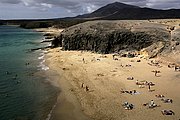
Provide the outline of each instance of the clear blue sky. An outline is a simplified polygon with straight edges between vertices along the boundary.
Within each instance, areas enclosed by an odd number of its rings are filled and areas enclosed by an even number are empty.
[[[159,9],[166,9],[173,8],[180,9],[180,0],[0,0],[0,19],[27,19],[31,18],[35,19],[40,18],[55,18],[68,17],[75,16],[80,14],[89,13],[109,3],[115,2],[116,1],[139,6],[144,7],[149,7]]]

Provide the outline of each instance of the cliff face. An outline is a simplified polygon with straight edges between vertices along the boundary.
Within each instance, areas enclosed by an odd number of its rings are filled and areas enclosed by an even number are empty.
[[[97,52],[102,53],[110,53],[118,51],[124,49],[134,49],[138,50],[145,47],[149,46],[154,41],[151,39],[151,36],[143,32],[134,33],[130,31],[126,30],[116,30],[114,31],[108,32],[106,33],[96,32],[93,34],[91,34],[87,32],[84,33],[78,32],[74,34],[68,35],[63,35],[62,44],[63,42],[63,49],[66,50],[88,50]]]
[[[168,31],[162,26],[157,27],[157,25],[155,24],[139,21],[141,22],[135,21],[90,21],[92,22],[88,22],[73,26],[64,30],[59,37],[58,37],[51,43],[55,46],[53,47],[61,46],[65,50],[87,50],[96,52],[101,53],[108,53],[119,52],[119,51],[124,49],[129,50],[139,50],[143,48],[145,48],[151,45],[160,41],[164,43],[164,45],[170,39],[170,35]]]

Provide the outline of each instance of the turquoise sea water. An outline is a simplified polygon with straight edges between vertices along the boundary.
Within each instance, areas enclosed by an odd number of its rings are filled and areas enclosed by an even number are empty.
[[[42,63],[44,62],[43,57],[43,51],[29,52],[28,49],[36,48],[42,46],[39,42],[43,37],[41,33],[38,33],[31,30],[22,29],[14,26],[0,26],[0,120],[46,120],[47,116],[52,108],[53,104],[55,104],[56,100],[57,93],[57,89],[50,84],[46,79],[46,77],[43,71],[45,67]]]

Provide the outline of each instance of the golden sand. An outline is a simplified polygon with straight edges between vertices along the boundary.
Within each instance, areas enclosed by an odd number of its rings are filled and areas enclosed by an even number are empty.
[[[133,58],[125,58],[115,57],[119,60],[113,60],[112,54],[105,55],[97,54],[89,52],[71,51],[63,51],[59,48],[54,49],[50,49],[47,55],[47,63],[50,68],[50,70],[56,73],[56,75],[51,77],[56,81],[63,93],[59,95],[57,107],[54,112],[54,120],[84,120],[88,119],[103,120],[175,120],[180,118],[180,97],[178,93],[180,90],[180,73],[173,70],[175,69],[168,68],[167,65],[161,64],[160,63],[160,67],[154,66],[149,65],[150,61],[139,57]],[[151,92],[148,91],[148,87],[143,88],[139,88],[136,84],[136,80],[141,81],[146,81],[155,83],[155,86],[151,87]],[[168,98],[173,99],[173,103],[163,103],[160,99],[155,97],[156,94],[161,94]],[[151,109],[146,106],[143,106],[143,104],[148,102],[153,99],[155,103],[161,106]],[[134,109],[130,110],[125,110],[121,104],[126,101],[135,105]],[[170,116],[166,116],[162,115],[161,110],[165,109],[170,109],[174,111],[176,115]],[[132,94],[121,93],[121,89],[128,90],[135,90],[140,94],[130,95]],[[154,76],[153,70],[157,70],[161,72]],[[133,80],[127,80],[128,77],[133,77]],[[138,63],[137,60],[142,60]]]

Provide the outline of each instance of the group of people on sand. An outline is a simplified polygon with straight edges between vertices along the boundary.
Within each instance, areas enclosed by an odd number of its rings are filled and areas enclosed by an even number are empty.
[[[168,68],[174,68],[175,73],[176,72],[179,72],[180,70],[180,66],[174,63],[169,63],[168,66]]]
[[[136,80],[136,85],[143,86],[148,86],[148,91],[151,91],[151,86],[152,86],[156,85],[152,82],[144,81],[140,81]],[[173,100],[172,99],[168,99],[164,97],[166,96],[160,94],[156,94],[155,97],[160,98],[160,100],[164,103],[173,103]],[[155,100],[151,100],[150,102],[143,104],[143,106],[148,106],[146,107],[151,108],[160,107],[160,105],[158,105],[153,101]],[[134,107],[135,106],[131,103],[125,102],[121,105],[127,110],[132,110]],[[175,113],[171,110],[165,110],[167,109],[163,110],[160,112],[164,115],[175,115]],[[137,94],[137,91],[136,90],[130,91],[132,92],[125,90],[121,89],[121,93],[126,93],[133,94],[131,93],[135,91]]]
[[[140,81],[136,80],[136,85],[138,85],[140,89],[141,88],[147,87],[149,92],[150,92],[154,91],[150,88],[155,85],[155,83],[146,81]],[[147,107],[151,109],[158,107],[160,107],[162,106],[157,104],[153,101],[155,100],[150,100],[149,102],[142,104],[142,105]],[[160,98],[160,100],[164,103],[173,103],[173,100],[172,99],[168,99],[164,97],[166,96],[160,94],[156,94],[155,97]],[[134,109],[134,104],[130,103],[126,101],[122,105],[126,110],[130,110]],[[134,95],[138,93],[136,90],[125,90],[121,89],[120,93],[126,93],[132,95]],[[165,110],[167,109],[163,110],[160,112],[164,115],[175,115],[175,113],[171,110]],[[84,88],[87,93],[89,91],[89,87],[83,83],[82,82],[81,88]],[[158,70],[153,70],[154,74],[157,77],[161,77],[158,74],[162,72]],[[158,65],[160,64],[157,62],[151,62],[151,64]],[[134,80],[134,77],[128,77],[127,80]],[[113,55],[113,60],[117,60],[119,59],[116,59],[116,55]],[[180,69],[180,67],[175,67],[175,71],[179,69]],[[83,57],[82,62],[85,63],[85,59]],[[130,67],[132,65],[127,64],[129,65],[124,66],[126,67]],[[96,60],[97,60],[94,56],[93,60]],[[121,67],[124,67],[122,64]]]
[[[138,84],[139,88],[143,88],[147,86],[148,87],[148,91],[153,91],[151,90],[151,86],[152,86],[156,85],[152,82],[144,81],[140,81],[136,80],[136,84],[137,86]],[[160,94],[156,94],[155,97],[160,98],[160,102],[161,101],[164,103],[171,103],[169,104],[173,103],[173,100],[168,98],[165,98],[165,96]],[[162,106],[157,104],[153,101],[155,100],[151,100],[150,102],[143,104],[143,106],[147,106],[149,108],[161,107]],[[121,105],[127,110],[132,110],[134,107],[135,106],[131,103],[125,102]],[[164,115],[175,115],[175,112],[173,110],[169,109],[160,110],[162,111],[160,112]],[[169,68],[174,68],[174,69],[176,72],[180,71],[180,66],[174,64],[172,65],[168,65]],[[162,71],[156,70],[151,71],[154,72],[154,76],[156,77],[160,77],[160,75],[157,75],[161,73],[161,72]],[[154,65],[155,66],[160,67],[159,62],[157,62],[151,61],[150,65]],[[129,91],[121,90],[121,93],[129,93]],[[133,77],[130,77],[126,79],[130,80],[134,80],[135,79]],[[132,78],[133,78],[134,79],[130,79]]]
[[[140,83],[137,79],[136,81],[136,85],[140,86],[138,87],[140,88],[144,88],[144,86],[148,86],[148,91],[151,92],[151,86],[152,86],[156,85],[152,82],[144,81],[140,81]]]

